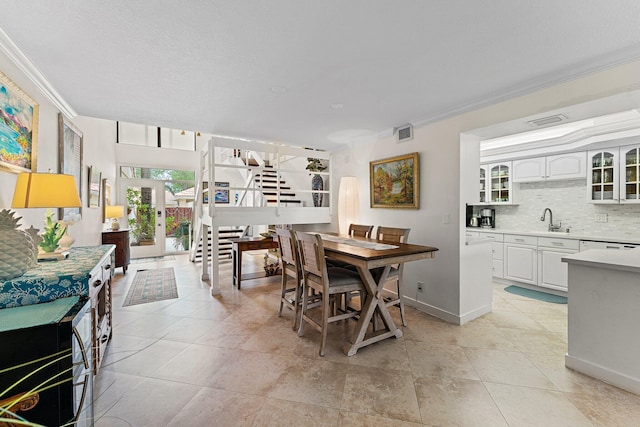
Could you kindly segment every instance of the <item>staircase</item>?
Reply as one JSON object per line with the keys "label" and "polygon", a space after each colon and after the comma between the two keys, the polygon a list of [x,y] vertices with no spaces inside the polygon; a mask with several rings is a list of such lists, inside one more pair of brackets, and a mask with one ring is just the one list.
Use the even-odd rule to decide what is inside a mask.
{"label": "staircase", "polygon": [[[226,227],[220,227],[218,232],[219,238],[218,251],[218,262],[230,261],[232,257],[232,241],[228,239],[245,237],[248,230],[248,226],[242,227],[237,227],[230,226]],[[199,239],[198,246],[195,255],[194,262],[202,262],[202,239]],[[212,238],[211,228],[209,228],[209,234],[208,238],[209,248],[208,252],[209,256],[209,260],[211,260],[213,239]]]}
{"label": "staircase", "polygon": [[292,191],[290,186],[286,182],[275,170],[267,170],[273,166],[265,165],[264,167],[263,174],[255,174],[255,183],[263,190],[262,193],[265,199],[267,206],[276,205],[278,201],[278,187],[280,191],[280,204],[286,206],[301,206],[302,202],[301,200],[296,199],[296,193]]}

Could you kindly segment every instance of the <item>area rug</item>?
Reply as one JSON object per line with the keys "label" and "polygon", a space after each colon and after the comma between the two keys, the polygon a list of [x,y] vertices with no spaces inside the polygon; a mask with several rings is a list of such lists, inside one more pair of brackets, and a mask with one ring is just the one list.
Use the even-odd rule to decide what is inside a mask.
{"label": "area rug", "polygon": [[527,289],[516,286],[507,286],[504,290],[510,293],[521,296],[534,299],[545,302],[560,304],[567,304],[567,297],[554,295],[547,293],[534,290]]}
{"label": "area rug", "polygon": [[178,297],[173,266],[168,268],[163,268],[144,270],[137,270],[131,286],[124,301],[123,306],[127,306],[159,301]]}

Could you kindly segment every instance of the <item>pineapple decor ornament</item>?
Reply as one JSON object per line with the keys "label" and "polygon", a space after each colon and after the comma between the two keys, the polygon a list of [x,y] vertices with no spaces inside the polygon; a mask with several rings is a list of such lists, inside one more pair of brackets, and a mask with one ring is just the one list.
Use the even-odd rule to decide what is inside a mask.
{"label": "pineapple decor ornament", "polygon": [[15,218],[14,213],[7,209],[0,210],[0,280],[9,280],[22,275],[31,268],[36,266],[38,251],[30,234],[22,230],[18,229],[21,217]]}

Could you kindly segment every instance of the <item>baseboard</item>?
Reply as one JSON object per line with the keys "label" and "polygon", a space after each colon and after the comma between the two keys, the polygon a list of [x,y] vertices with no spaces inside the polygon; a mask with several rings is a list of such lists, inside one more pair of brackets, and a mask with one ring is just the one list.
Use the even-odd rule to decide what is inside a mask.
{"label": "baseboard", "polygon": [[425,303],[409,298],[405,297],[403,298],[405,305],[409,305],[415,308],[428,314],[443,320],[449,323],[460,325],[461,317],[449,312]]}
{"label": "baseboard", "polygon": [[492,303],[487,305],[483,306],[464,314],[460,316],[460,325],[463,325],[484,315],[488,313],[492,312]]}
{"label": "baseboard", "polygon": [[640,379],[634,378],[629,376],[612,370],[594,363],[577,358],[566,353],[565,358],[565,366],[569,368],[605,382],[635,394],[640,394]]}

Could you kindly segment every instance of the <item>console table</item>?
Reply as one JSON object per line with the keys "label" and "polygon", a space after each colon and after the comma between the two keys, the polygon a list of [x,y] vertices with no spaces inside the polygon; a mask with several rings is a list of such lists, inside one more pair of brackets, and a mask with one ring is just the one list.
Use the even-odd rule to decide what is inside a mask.
{"label": "console table", "polygon": [[115,268],[122,267],[123,271],[123,274],[126,274],[128,266],[130,263],[130,256],[129,233],[129,229],[121,229],[114,231],[110,230],[102,232],[102,244],[113,244],[116,246],[115,253]]}
{"label": "console table", "polygon": [[232,253],[233,263],[233,285],[240,289],[242,280],[248,280],[267,276],[266,272],[256,272],[243,275],[242,272],[242,252],[252,250],[275,249],[279,247],[277,241],[271,238],[237,238],[233,239],[229,239],[233,245]]}

